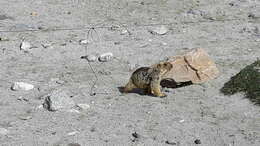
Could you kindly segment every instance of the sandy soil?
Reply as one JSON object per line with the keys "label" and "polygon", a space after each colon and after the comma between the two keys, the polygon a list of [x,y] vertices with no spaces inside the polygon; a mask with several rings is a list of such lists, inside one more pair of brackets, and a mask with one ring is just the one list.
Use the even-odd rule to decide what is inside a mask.
{"label": "sandy soil", "polygon": [[[14,145],[33,146],[40,145],[65,146],[76,142],[82,146],[89,145],[174,145],[184,146],[195,145],[195,139],[200,140],[202,146],[260,146],[260,108],[244,98],[242,93],[228,97],[221,94],[219,90],[229,78],[239,72],[242,68],[256,60],[260,55],[260,0],[146,0],[142,1],[132,0],[112,0],[108,1],[92,0],[0,0],[0,37],[10,39],[6,41],[0,41],[0,128],[7,130],[9,132],[0,134],[0,143],[4,146]],[[192,85],[174,89],[164,89],[168,96],[164,98],[158,98],[136,93],[121,94],[117,88],[125,85],[129,78],[134,67],[150,65],[164,59],[168,56],[179,55],[191,48],[200,47],[205,49],[216,63],[221,72],[220,76],[216,79],[200,85]],[[90,105],[90,109],[78,113],[66,111],[51,112],[37,107],[43,103],[42,95],[59,88],[70,91],[73,99],[76,103],[85,103]],[[112,61],[102,63],[97,61],[90,64],[79,57],[90,54],[100,54],[112,51],[115,57]],[[14,81],[22,81],[33,84],[37,87],[29,91],[13,91],[9,88]],[[170,29],[166,35],[152,35],[148,30],[154,27],[150,24],[164,24]],[[35,47],[26,52],[20,50],[20,45],[23,40],[29,42]],[[98,78],[93,92],[98,93],[94,96],[90,96],[90,90],[95,80],[95,75],[89,66],[92,66]],[[78,42],[82,39],[87,39],[91,42],[84,46]],[[88,34],[89,29],[81,29],[88,26],[97,27]],[[41,31],[18,31],[16,30],[40,29],[48,29]],[[43,48],[43,44],[51,44],[51,47]],[[121,34],[126,28],[130,34]],[[135,131],[138,135],[136,139],[133,135]],[[25,100],[17,100],[22,96]],[[63,30],[53,31],[54,28]],[[10,30],[15,32],[4,32]]]}

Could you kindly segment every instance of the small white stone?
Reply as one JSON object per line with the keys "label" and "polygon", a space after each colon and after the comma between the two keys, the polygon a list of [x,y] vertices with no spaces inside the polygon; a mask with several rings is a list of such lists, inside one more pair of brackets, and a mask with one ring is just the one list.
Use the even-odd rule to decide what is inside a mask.
{"label": "small white stone", "polygon": [[17,91],[22,91],[22,90],[26,91],[30,90],[34,88],[34,85],[22,82],[14,82],[11,87],[12,90]]}
{"label": "small white stone", "polygon": [[39,110],[43,109],[43,105],[42,104],[38,106],[34,109],[39,109]]}
{"label": "small white stone", "polygon": [[98,58],[94,55],[87,55],[87,58],[86,56],[87,61],[91,62],[95,62],[97,59]]}
{"label": "small white stone", "polygon": [[55,89],[57,90],[54,90],[48,94],[44,95],[45,101],[44,99],[43,107],[48,110],[51,111],[64,110],[70,109],[75,106],[75,104],[73,100],[70,95],[71,93],[67,90],[59,89]]}
{"label": "small white stone", "polygon": [[120,34],[123,35],[127,34],[128,32],[128,30],[124,29],[123,29]]}
{"label": "small white stone", "polygon": [[74,132],[70,132],[66,135],[71,136],[75,135],[79,133],[78,131],[72,131]]}
{"label": "small white stone", "polygon": [[160,43],[165,46],[168,44],[164,42]]}
{"label": "small white stone", "polygon": [[186,120],[183,119],[178,122],[182,123]]}
{"label": "small white stone", "polygon": [[90,108],[90,105],[86,104],[77,104],[77,108],[78,107],[83,110],[86,110]]}
{"label": "small white stone", "polygon": [[24,97],[20,96],[16,99],[19,100],[23,100],[23,98]]}
{"label": "small white stone", "polygon": [[156,27],[149,30],[149,32],[151,32],[153,34],[157,34],[162,35],[166,34],[169,30],[166,26],[162,25],[163,26]]}
{"label": "small white stone", "polygon": [[0,135],[7,135],[8,134],[8,130],[4,128],[1,128],[0,126]]}
{"label": "small white stone", "polygon": [[107,62],[111,60],[112,60],[113,56],[114,55],[110,52],[102,54],[101,54],[98,59],[99,59],[100,62]]}
{"label": "small white stone", "polygon": [[31,44],[28,42],[22,42],[20,46],[20,49],[26,51],[27,51],[32,48]]}
{"label": "small white stone", "polygon": [[85,40],[80,40],[79,43],[81,45],[85,45],[90,43],[90,41],[88,40],[83,39]]}

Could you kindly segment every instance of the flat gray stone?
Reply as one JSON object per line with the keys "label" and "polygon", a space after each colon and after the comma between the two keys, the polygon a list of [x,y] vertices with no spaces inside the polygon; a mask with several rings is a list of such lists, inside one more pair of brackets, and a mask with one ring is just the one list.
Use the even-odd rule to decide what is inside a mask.
{"label": "flat gray stone", "polygon": [[50,111],[54,111],[70,109],[74,107],[75,105],[75,104],[73,100],[70,96],[70,95],[69,91],[60,89],[56,90],[55,90],[48,94],[44,96],[44,100],[45,98],[43,105],[44,108]]}

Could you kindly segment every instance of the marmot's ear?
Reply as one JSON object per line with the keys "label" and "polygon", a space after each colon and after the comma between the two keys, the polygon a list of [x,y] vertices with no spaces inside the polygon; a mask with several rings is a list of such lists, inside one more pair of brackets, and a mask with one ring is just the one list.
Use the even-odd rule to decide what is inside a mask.
{"label": "marmot's ear", "polygon": [[164,65],[162,63],[158,63],[160,64],[156,64],[158,65],[155,67],[160,68]]}

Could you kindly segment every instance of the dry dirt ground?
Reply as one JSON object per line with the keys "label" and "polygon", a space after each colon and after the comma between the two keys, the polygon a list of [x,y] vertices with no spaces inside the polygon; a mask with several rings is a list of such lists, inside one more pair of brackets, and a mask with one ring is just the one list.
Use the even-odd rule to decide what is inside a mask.
{"label": "dry dirt ground", "polygon": [[[132,0],[0,0],[0,49],[0,130],[0,146],[12,146],[63,146],[80,144],[81,146],[92,145],[174,145],[185,146],[196,145],[195,140],[203,146],[260,146],[260,107],[255,105],[243,97],[243,93],[227,96],[222,95],[219,90],[229,78],[239,72],[242,68],[256,60],[260,55],[260,0],[146,0],[140,1]],[[178,55],[194,47],[200,47],[205,49],[216,63],[221,73],[217,79],[198,85],[192,85],[174,89],[164,89],[168,96],[164,98],[153,97],[136,93],[123,94],[119,93],[119,87],[124,86],[128,80],[134,68],[140,66],[148,66],[161,60],[168,56]],[[73,100],[77,103],[85,103],[90,105],[90,109],[78,112],[66,111],[51,112],[38,107],[43,103],[42,95],[59,88],[70,91]],[[100,54],[112,51],[114,57],[112,61],[102,63],[97,61],[89,64],[86,59],[80,59],[81,56],[91,54]],[[9,88],[14,81],[23,81],[35,85],[35,89],[28,91],[13,91]],[[148,30],[158,26],[150,24],[163,24],[169,28],[169,32],[164,35],[152,35]],[[20,50],[20,45],[23,40],[31,43],[34,47],[27,52]],[[91,88],[95,81],[95,73],[98,79],[93,90],[97,95],[90,96]],[[79,44],[80,39],[89,39],[89,45]],[[47,44],[51,44],[50,48],[42,46]],[[89,31],[86,27],[96,27]],[[22,30],[40,30],[38,31],[20,31]],[[123,33],[126,29],[130,33]],[[22,97],[26,100],[17,100]],[[94,69],[94,74],[90,66]]]}

